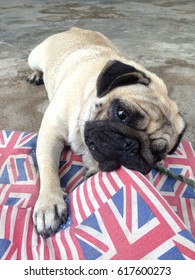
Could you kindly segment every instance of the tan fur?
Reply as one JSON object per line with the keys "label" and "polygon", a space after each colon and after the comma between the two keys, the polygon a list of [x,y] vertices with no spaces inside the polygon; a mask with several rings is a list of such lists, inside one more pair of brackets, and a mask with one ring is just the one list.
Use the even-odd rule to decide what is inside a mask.
{"label": "tan fur", "polygon": [[[141,125],[152,139],[159,138],[163,135],[167,140],[169,144],[169,150],[173,147],[177,137],[184,127],[184,123],[181,117],[178,113],[178,109],[175,103],[169,99],[166,87],[163,81],[153,73],[150,72],[137,63],[124,57],[110,41],[104,36],[97,32],[73,28],[71,30],[51,36],[44,41],[33,50],[28,58],[29,65],[35,72],[28,79],[32,79],[39,76],[43,73],[43,78],[50,102],[49,106],[44,115],[39,134],[37,148],[37,158],[40,172],[41,184],[40,195],[35,207],[34,216],[34,222],[37,228],[37,231],[43,235],[52,234],[66,218],[66,207],[61,190],[58,174],[58,167],[60,156],[64,145],[71,145],[72,150],[78,154],[82,154],[84,163],[90,170],[88,172],[98,172],[98,167],[97,162],[93,159],[89,151],[84,142],[84,126],[86,121],[106,118],[109,105],[114,98],[120,98],[127,104],[132,104],[144,113],[145,117]],[[96,86],[96,82],[99,75],[105,65],[110,60],[118,60],[126,64],[133,66],[137,69],[142,71],[152,80],[148,87],[141,85],[134,85],[115,88],[112,92],[101,98],[97,98]],[[169,133],[165,131],[161,130],[161,120],[165,114],[173,125]],[[59,218],[55,218],[55,211],[57,211]],[[97,105],[101,103],[101,107]]]}

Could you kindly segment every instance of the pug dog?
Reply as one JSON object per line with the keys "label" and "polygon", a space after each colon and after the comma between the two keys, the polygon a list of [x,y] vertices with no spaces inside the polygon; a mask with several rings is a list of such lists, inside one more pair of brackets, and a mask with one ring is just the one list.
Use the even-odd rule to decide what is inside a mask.
{"label": "pug dog", "polygon": [[65,193],[61,189],[58,171],[61,154],[65,146],[70,146],[74,153],[82,155],[83,162],[86,169],[86,175],[89,176],[99,171],[112,171],[122,166],[146,174],[154,167],[156,163],[175,151],[184,132],[186,126],[176,104],[169,98],[165,84],[159,77],[134,61],[126,58],[119,51],[105,36],[98,32],[76,28],[72,28],[69,30],[49,37],[36,47],[30,53],[28,61],[30,68],[34,71],[28,78],[29,82],[38,85],[44,82],[50,103],[44,115],[38,135],[37,148],[37,159],[40,175],[40,193],[34,209],[33,219],[38,233],[45,238],[55,233],[61,224],[66,222],[67,216],[67,207],[64,197]]}

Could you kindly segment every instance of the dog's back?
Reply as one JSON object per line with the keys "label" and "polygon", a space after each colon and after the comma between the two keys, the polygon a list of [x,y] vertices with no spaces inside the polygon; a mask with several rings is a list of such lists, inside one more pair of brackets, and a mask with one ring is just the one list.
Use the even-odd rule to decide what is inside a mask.
{"label": "dog's back", "polygon": [[[49,37],[36,47],[32,51],[29,56],[28,61],[30,67],[34,70],[38,70],[44,73],[44,82],[50,99],[52,98],[57,86],[61,83],[61,79],[70,74],[77,68],[81,65],[81,60],[86,60],[90,61],[93,57],[97,59],[97,55],[101,58],[109,53],[109,56],[111,53],[120,54],[116,48],[105,36],[98,32],[76,28],[74,27],[67,31],[53,35]],[[57,77],[54,84],[53,76]],[[67,68],[63,66],[67,64]],[[98,67],[96,62],[96,67]]]}

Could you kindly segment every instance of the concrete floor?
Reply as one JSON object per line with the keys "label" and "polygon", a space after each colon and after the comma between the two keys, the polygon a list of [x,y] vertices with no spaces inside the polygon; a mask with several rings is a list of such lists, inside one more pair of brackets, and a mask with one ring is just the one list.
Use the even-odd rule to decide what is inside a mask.
{"label": "concrete floor", "polygon": [[27,57],[32,48],[51,34],[63,31],[73,26],[92,29],[102,32],[111,39],[126,56],[139,62],[162,77],[167,85],[171,96],[177,103],[188,124],[185,138],[191,141],[195,148],[195,0],[156,0],[144,1],[134,0],[86,1],[44,0],[40,1],[36,0],[0,0],[0,113],[0,129],[38,132],[40,124],[47,101],[46,93],[43,85],[36,87],[27,83],[26,78],[31,72],[27,63]]}

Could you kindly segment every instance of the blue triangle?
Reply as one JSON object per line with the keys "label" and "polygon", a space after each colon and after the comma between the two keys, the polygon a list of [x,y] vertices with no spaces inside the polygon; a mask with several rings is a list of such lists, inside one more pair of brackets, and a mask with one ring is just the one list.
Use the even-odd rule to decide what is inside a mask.
{"label": "blue triangle", "polygon": [[[168,177],[163,184],[160,190],[161,191],[170,192],[174,192],[174,186],[176,182],[176,179],[175,179]],[[180,175],[183,169],[181,168],[170,168],[170,171],[176,174],[176,175]]]}
{"label": "blue triangle", "polygon": [[92,228],[101,233],[102,233],[102,232],[99,226],[98,221],[95,214],[92,214],[84,220],[81,224]]}
{"label": "blue triangle", "polygon": [[36,147],[32,147],[32,148],[29,153],[29,157],[30,155],[33,161],[33,165],[35,169],[36,173],[38,170],[38,165],[36,155]]}
{"label": "blue triangle", "polygon": [[187,187],[185,191],[182,196],[182,197],[189,198],[193,198],[194,200],[195,196],[195,192],[193,188],[194,187],[188,186]]}
{"label": "blue triangle", "polygon": [[61,160],[59,165],[59,169],[60,169],[68,162],[65,160]]}
{"label": "blue triangle", "polygon": [[120,213],[121,216],[123,216],[124,208],[124,199],[123,188],[121,188],[117,193],[113,195],[112,200]]}
{"label": "blue triangle", "polygon": [[10,240],[2,239],[0,239],[0,258],[1,260],[3,256],[7,250],[11,242]]}
{"label": "blue triangle", "polygon": [[157,175],[159,173],[156,169],[152,169],[151,172],[153,180]]}
{"label": "blue triangle", "polygon": [[185,260],[184,256],[183,255],[178,249],[176,246],[174,247],[173,247],[158,258],[161,260]]}
{"label": "blue triangle", "polygon": [[100,252],[90,245],[84,241],[79,239],[78,237],[78,240],[81,247],[86,260],[94,260],[98,258],[98,257],[102,255]]}
{"label": "blue triangle", "polygon": [[144,225],[154,218],[155,216],[153,212],[145,202],[139,194],[137,195],[138,203],[138,228],[142,227]]}
{"label": "blue triangle", "polygon": [[184,230],[178,233],[181,235],[195,244],[195,239],[188,230]]}
{"label": "blue triangle", "polygon": [[6,136],[9,137],[12,132],[12,131],[7,130],[6,132]]}
{"label": "blue triangle", "polygon": [[160,191],[167,192],[174,192],[174,186],[176,182],[176,180],[172,178],[168,177],[165,181],[160,189]]}
{"label": "blue triangle", "polygon": [[19,177],[18,175],[17,181],[27,181],[27,176],[26,171],[24,165],[26,159],[24,158],[18,158],[16,159],[17,169],[19,173]]}
{"label": "blue triangle", "polygon": [[[36,146],[37,142],[37,135],[33,136],[35,137],[30,138],[27,142],[22,145],[24,147],[31,147]],[[24,137],[29,134],[30,133],[26,133],[26,135],[25,134],[23,135]]]}
{"label": "blue triangle", "polygon": [[178,175],[180,175],[183,169],[181,168],[170,168],[170,171]]}
{"label": "blue triangle", "polygon": [[5,205],[13,206],[21,199],[19,198],[8,197],[7,201],[6,201]]}
{"label": "blue triangle", "polygon": [[0,183],[3,184],[9,184],[10,182],[8,173],[7,166],[5,166],[4,170],[0,178]]}

